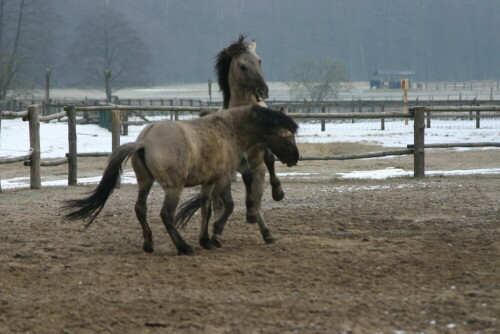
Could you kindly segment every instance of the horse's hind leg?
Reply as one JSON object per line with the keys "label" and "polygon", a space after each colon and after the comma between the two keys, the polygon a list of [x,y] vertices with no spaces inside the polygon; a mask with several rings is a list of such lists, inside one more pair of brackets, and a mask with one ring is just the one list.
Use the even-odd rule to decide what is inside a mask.
{"label": "horse's hind leg", "polygon": [[160,215],[165,227],[171,238],[177,250],[179,255],[189,255],[193,253],[193,250],[191,246],[187,244],[178,232],[174,224],[174,215],[180,196],[182,189],[165,189],[165,197],[163,205],[161,211]]}
{"label": "horse's hind leg", "polygon": [[153,252],[153,246],[152,233],[147,222],[147,198],[154,181],[152,178],[144,182],[139,182],[139,188],[138,197],[135,206],[135,212],[138,219],[141,225],[143,232],[144,241],[143,246],[143,250],[146,252]]}
{"label": "horse's hind leg", "polygon": [[222,233],[226,222],[233,211],[234,203],[232,197],[231,188],[231,184],[229,183],[218,196],[222,201],[224,210],[222,211],[220,216],[218,217],[216,222],[214,222],[214,232],[211,239],[213,245],[219,248],[222,246]]}
{"label": "horse's hind leg", "polygon": [[214,185],[203,185],[201,189],[201,196],[202,194],[201,203],[201,225],[199,238],[199,242],[201,246],[205,249],[212,249],[213,246],[208,233],[208,224],[211,214],[210,206],[211,204],[212,196]]}
{"label": "horse's hind leg", "polygon": [[264,156],[264,161],[268,170],[270,177],[270,181],[272,188],[272,196],[275,201],[281,201],[284,197],[284,193],[280,181],[275,172],[275,160],[274,155],[266,146]]}
{"label": "horse's hind leg", "polygon": [[143,246],[143,250],[148,253],[153,252],[153,246],[152,233],[148,224],[147,219],[147,198],[152,186],[154,182],[154,178],[144,164],[142,160],[138,156],[134,155],[132,158],[132,164],[137,177],[138,185],[138,195],[137,200],[135,206],[135,212],[138,219],[141,225],[143,232],[144,241]]}

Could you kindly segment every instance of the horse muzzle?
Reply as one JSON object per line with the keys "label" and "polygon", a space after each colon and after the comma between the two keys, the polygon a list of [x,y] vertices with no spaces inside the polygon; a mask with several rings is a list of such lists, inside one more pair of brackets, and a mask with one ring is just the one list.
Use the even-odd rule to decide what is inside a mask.
{"label": "horse muzzle", "polygon": [[286,154],[281,154],[278,156],[277,154],[278,159],[289,167],[295,166],[298,162],[299,158],[299,153],[295,146]]}
{"label": "horse muzzle", "polygon": [[258,102],[259,102],[263,101],[269,97],[268,90],[267,86],[261,89],[261,88],[256,89],[256,97]]}
{"label": "horse muzzle", "polygon": [[297,165],[299,158],[297,153],[297,157],[292,159],[293,160],[285,162],[288,167],[291,167]]}
{"label": "horse muzzle", "polygon": [[265,136],[265,142],[267,146],[271,151],[281,162],[289,167],[296,165],[299,159],[300,155],[293,136],[284,137],[272,136]]}

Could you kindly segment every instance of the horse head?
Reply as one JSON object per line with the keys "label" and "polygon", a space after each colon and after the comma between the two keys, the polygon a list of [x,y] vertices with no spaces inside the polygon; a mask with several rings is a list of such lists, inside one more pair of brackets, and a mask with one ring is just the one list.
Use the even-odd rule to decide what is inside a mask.
{"label": "horse head", "polygon": [[260,102],[268,98],[269,90],[264,78],[263,72],[261,66],[261,59],[256,53],[256,41],[254,40],[248,43],[244,42],[245,36],[240,35],[238,41],[225,48],[217,55],[215,69],[218,76],[219,86],[223,94],[224,100],[224,108],[228,108],[230,99],[232,105],[239,105],[252,104],[256,102]]}
{"label": "horse head", "polygon": [[264,140],[267,146],[276,156],[281,162],[285,164],[289,167],[296,165],[299,159],[299,154],[298,149],[296,145],[295,138],[294,134],[287,130],[280,129],[276,134],[264,136]]}
{"label": "horse head", "polygon": [[299,159],[299,152],[295,140],[295,135],[298,129],[298,124],[293,119],[288,116],[283,108],[279,111],[273,110],[259,106],[253,106],[252,111],[258,116],[260,124],[263,124],[266,130],[263,136],[263,141],[271,151],[280,161],[290,167],[296,165]]}

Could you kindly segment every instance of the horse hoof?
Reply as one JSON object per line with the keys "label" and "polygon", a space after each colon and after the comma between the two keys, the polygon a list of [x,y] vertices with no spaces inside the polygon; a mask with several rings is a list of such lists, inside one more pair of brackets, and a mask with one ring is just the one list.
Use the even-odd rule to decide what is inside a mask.
{"label": "horse hoof", "polygon": [[250,224],[254,224],[257,223],[258,219],[257,215],[247,214],[246,217],[246,222]]}
{"label": "horse hoof", "polygon": [[222,246],[222,237],[219,235],[214,234],[212,237],[211,241],[213,246],[215,246],[217,248],[221,248]]}
{"label": "horse hoof", "polygon": [[211,250],[215,248],[214,247],[211,240],[207,238],[208,239],[200,240],[200,244],[203,248],[207,250]]}
{"label": "horse hoof", "polygon": [[143,247],[144,252],[151,253],[153,252],[153,245],[149,243],[145,243],[144,242]]}
{"label": "horse hoof", "polygon": [[273,188],[272,191],[272,197],[274,201],[281,201],[284,197],[285,195],[282,189],[277,189]]}
{"label": "horse hoof", "polygon": [[236,182],[237,180],[237,173],[233,173],[231,177],[231,182]]}
{"label": "horse hoof", "polygon": [[194,251],[192,247],[188,245],[185,245],[178,248],[178,255],[190,255],[194,254]]}
{"label": "horse hoof", "polygon": [[272,244],[276,242],[276,239],[274,237],[270,236],[266,236],[264,239],[265,243],[268,244]]}

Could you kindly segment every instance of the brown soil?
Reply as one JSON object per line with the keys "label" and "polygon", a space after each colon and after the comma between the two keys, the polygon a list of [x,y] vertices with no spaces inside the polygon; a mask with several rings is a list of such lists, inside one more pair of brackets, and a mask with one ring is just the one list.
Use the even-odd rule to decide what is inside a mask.
{"label": "brown soil", "polygon": [[[320,173],[318,178],[287,176],[282,178],[286,196],[282,202],[272,202],[267,188],[264,204],[264,215],[278,242],[270,245],[264,244],[256,226],[244,222],[244,194],[241,180],[234,183],[235,210],[225,230],[223,248],[210,251],[197,248],[194,256],[178,256],[158,216],[163,194],[158,186],[153,187],[149,202],[149,216],[155,242],[155,253],[147,254],[142,251],[142,232],[133,212],[136,190],[134,185],[124,185],[113,194],[97,220],[88,230],[82,231],[83,222],[61,222],[61,200],[80,197],[95,186],[47,188],[38,191],[8,190],[0,195],[0,333],[341,333],[475,333],[500,333],[500,175],[456,177],[430,177],[420,181],[407,178],[384,180],[343,180],[331,175],[336,172],[394,167],[412,170],[411,156],[387,159],[303,162],[291,169],[279,167],[280,171]],[[426,162],[428,170],[499,168],[499,151],[452,152],[442,150],[428,153]],[[79,159],[79,176],[93,175],[105,165],[105,159]],[[181,234],[193,245],[197,247],[198,218],[198,214]],[[14,164],[0,166],[2,178],[30,174]],[[42,176],[65,178],[65,166],[42,169]],[[328,148],[315,148],[327,154],[342,154],[340,145],[330,153]],[[352,146],[345,151],[362,151],[366,148]],[[186,192],[184,198],[195,193],[194,189]]]}

